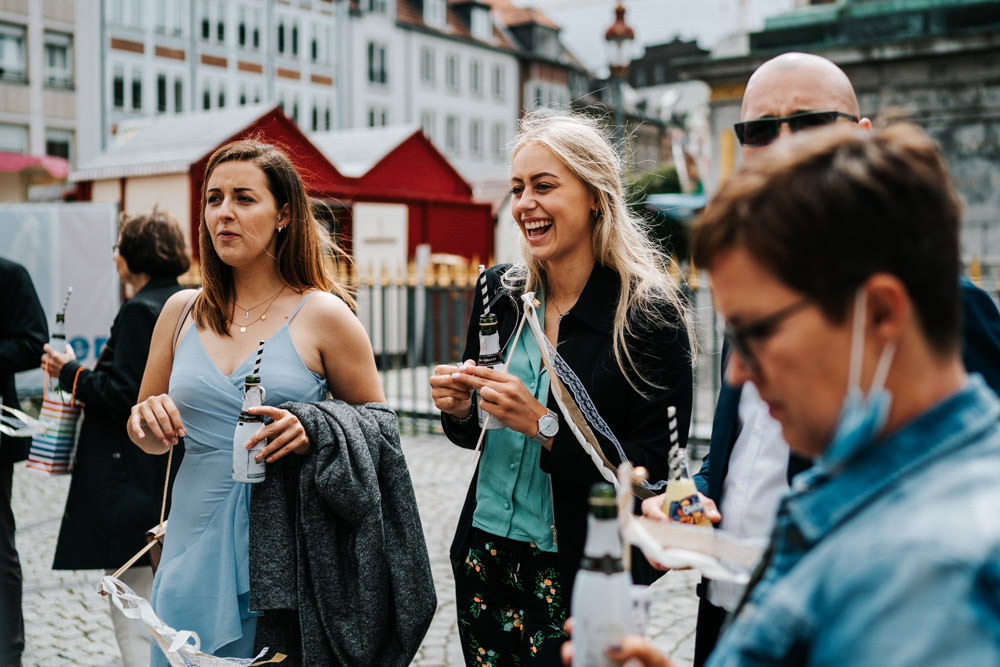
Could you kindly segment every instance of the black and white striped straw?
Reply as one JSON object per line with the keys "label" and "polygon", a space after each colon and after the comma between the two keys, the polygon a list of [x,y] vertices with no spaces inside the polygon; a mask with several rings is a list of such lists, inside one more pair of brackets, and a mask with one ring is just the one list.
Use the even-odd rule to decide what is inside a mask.
{"label": "black and white striped straw", "polygon": [[483,305],[483,315],[490,315],[487,284],[485,277],[485,266],[481,263],[478,267],[479,271],[479,278],[480,288]]}
{"label": "black and white striped straw", "polygon": [[675,406],[669,406],[667,410],[669,438],[668,447],[668,471],[669,479],[673,480],[678,478],[680,474],[679,436],[678,429],[677,411]]}
{"label": "black and white striped straw", "polygon": [[259,376],[259,374],[264,346],[266,341],[260,340],[257,350],[254,364],[253,368],[252,375]]}
{"label": "black and white striped straw", "polygon": [[678,443],[679,439],[677,411],[676,406],[669,406],[667,410],[668,418],[669,440],[671,448]]}
{"label": "black and white striped straw", "polygon": [[73,286],[69,286],[67,290],[66,294],[62,308],[60,312],[64,317],[68,307],[68,303],[73,290]]}

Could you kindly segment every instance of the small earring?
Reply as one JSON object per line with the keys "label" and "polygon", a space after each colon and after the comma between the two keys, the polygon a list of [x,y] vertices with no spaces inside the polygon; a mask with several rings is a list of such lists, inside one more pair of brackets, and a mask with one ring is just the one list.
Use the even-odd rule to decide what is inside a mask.
{"label": "small earring", "polygon": [[284,231],[284,230],[287,225],[281,225],[277,227],[277,232],[281,232]]}

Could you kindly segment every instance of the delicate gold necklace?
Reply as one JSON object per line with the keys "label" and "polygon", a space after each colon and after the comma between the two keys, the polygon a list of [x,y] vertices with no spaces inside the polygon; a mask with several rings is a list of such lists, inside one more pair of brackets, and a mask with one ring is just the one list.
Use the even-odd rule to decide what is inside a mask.
{"label": "delicate gold necklace", "polygon": [[[285,287],[284,284],[279,291],[272,296],[268,301],[253,307],[252,309],[254,309],[265,303],[267,304],[262,313],[255,319],[249,322],[246,322],[239,326],[240,333],[246,333],[248,327],[259,321],[265,321],[267,318],[267,313],[274,302],[283,291]],[[243,307],[237,305],[238,309]],[[235,324],[235,321],[230,323]]]}
{"label": "delicate gold necklace", "polygon": [[281,293],[285,287],[284,283],[275,294],[271,297],[262,301],[254,306],[248,307],[241,306],[234,301],[236,308],[240,310],[244,310],[244,319],[249,319],[249,312],[257,308],[266,303],[273,302],[277,295]]}

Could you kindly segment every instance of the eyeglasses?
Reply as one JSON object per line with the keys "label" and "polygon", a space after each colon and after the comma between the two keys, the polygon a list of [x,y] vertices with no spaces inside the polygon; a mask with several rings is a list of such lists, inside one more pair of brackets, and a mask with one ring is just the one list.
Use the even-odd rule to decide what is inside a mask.
{"label": "eyeglasses", "polygon": [[735,123],[734,130],[739,142],[743,146],[766,146],[772,142],[778,137],[783,123],[787,123],[792,132],[824,126],[834,123],[840,118],[845,118],[857,123],[859,118],[853,115],[837,111],[805,111],[782,117],[766,117]]}
{"label": "eyeglasses", "polygon": [[112,248],[113,255],[117,255],[118,253],[119,244],[117,243],[113,245]]}
{"label": "eyeglasses", "polygon": [[754,372],[759,368],[756,358],[751,349],[751,345],[762,343],[772,336],[782,321],[811,304],[809,297],[803,298],[769,315],[754,320],[745,324],[737,326],[727,323],[724,328],[724,338],[733,350],[737,352]]}

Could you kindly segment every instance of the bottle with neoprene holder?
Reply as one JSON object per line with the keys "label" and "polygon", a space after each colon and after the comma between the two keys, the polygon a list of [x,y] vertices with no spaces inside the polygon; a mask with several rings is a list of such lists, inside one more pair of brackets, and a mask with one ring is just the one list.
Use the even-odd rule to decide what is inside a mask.
{"label": "bottle with neoprene holder", "polygon": [[266,444],[266,439],[259,440],[252,449],[247,449],[246,445],[251,436],[255,434],[265,426],[266,417],[263,415],[251,413],[250,408],[262,406],[265,392],[258,375],[248,375],[245,379],[241,410],[233,437],[233,458],[232,473],[234,481],[253,484],[264,481],[266,473],[265,460],[258,461],[254,458]]}
{"label": "bottle with neoprene holder", "polygon": [[[477,361],[478,366],[492,368],[496,370],[502,370],[504,365],[501,353],[497,317],[491,313],[485,313],[479,317],[479,355]],[[505,428],[505,424],[493,415],[486,426],[488,430],[500,429]],[[478,423],[482,428],[488,413],[479,406],[478,411]]]}

